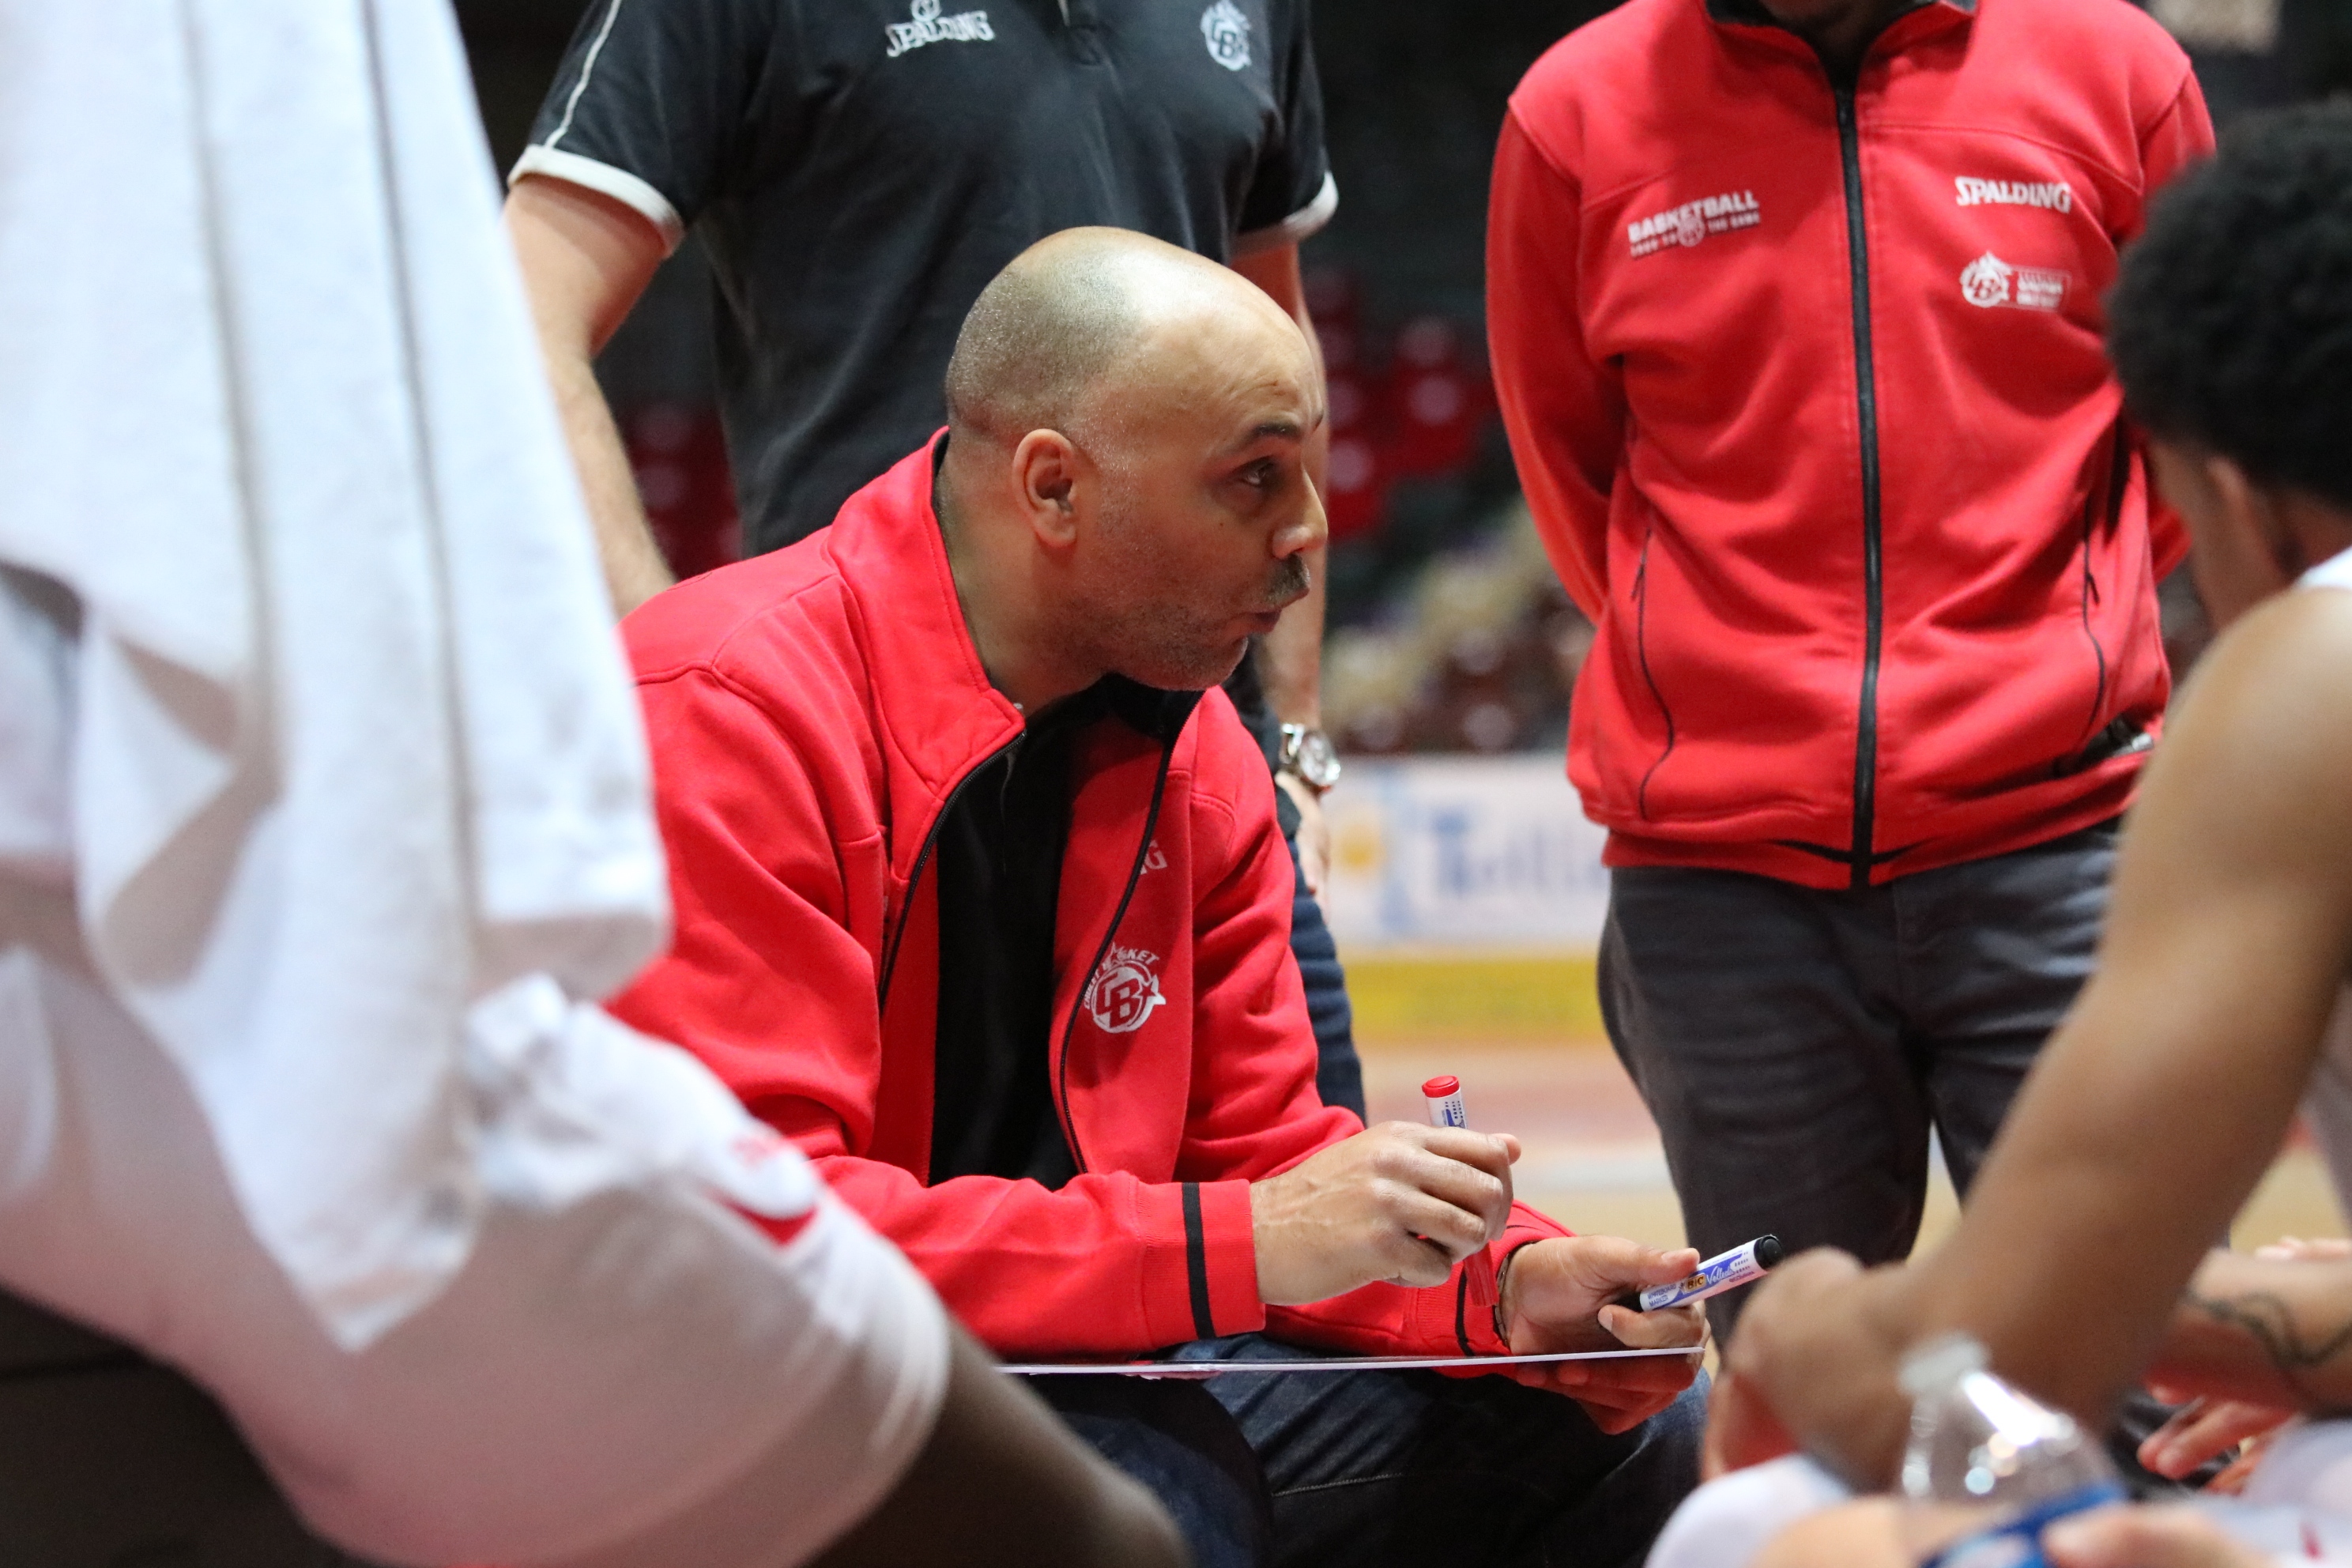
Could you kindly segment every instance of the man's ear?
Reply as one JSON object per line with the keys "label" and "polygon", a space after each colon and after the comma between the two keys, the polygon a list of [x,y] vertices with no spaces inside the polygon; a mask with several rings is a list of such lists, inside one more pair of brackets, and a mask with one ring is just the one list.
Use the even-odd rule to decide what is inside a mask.
{"label": "man's ear", "polygon": [[1075,540],[1077,527],[1076,494],[1084,460],[1072,441],[1059,431],[1039,428],[1022,437],[1013,453],[1013,468],[1018,501],[1037,540],[1050,550],[1067,549]]}

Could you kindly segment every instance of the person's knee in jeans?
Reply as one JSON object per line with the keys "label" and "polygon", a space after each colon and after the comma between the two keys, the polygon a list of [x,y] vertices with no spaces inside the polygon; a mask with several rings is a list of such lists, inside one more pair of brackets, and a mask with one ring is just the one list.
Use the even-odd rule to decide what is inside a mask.
{"label": "person's knee in jeans", "polygon": [[1257,1568],[1272,1561],[1273,1521],[1271,1505],[1257,1458],[1231,1415],[1199,1383],[1129,1378],[1055,1376],[1033,1380],[1032,1385],[1082,1440],[1154,1494],[1175,1520],[1192,1552],[1193,1568]]}

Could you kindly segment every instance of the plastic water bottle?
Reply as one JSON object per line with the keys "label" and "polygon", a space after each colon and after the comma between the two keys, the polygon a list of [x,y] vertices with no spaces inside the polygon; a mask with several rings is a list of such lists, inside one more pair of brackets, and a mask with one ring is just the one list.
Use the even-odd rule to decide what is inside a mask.
{"label": "plastic water bottle", "polygon": [[1901,1367],[1901,1386],[1913,1402],[1910,1432],[1902,1475],[1902,1490],[1911,1501],[1907,1531],[1916,1562],[1937,1568],[2048,1568],[2038,1540],[2043,1526],[2063,1515],[2124,1500],[2126,1493],[2100,1442],[2069,1416],[2031,1399],[1987,1371],[1988,1355],[1979,1341],[1957,1333],[1930,1342],[1913,1352]]}

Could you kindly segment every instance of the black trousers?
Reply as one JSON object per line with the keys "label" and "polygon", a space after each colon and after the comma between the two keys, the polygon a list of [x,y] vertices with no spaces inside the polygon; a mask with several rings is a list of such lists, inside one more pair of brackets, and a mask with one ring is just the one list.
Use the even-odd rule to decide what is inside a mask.
{"label": "black trousers", "polygon": [[311,1535],[286,1504],[218,1406],[191,1382],[119,1343],[0,1293],[0,1563],[8,1568],[361,1568],[357,1562]]}
{"label": "black trousers", "polygon": [[[1864,891],[1822,891],[1746,873],[1668,868],[1617,868],[1599,959],[1601,1001],[1609,1035],[1657,1122],[1691,1244],[1710,1256],[1769,1232],[1792,1251],[1829,1244],[1874,1265],[1906,1257],[1922,1219],[1932,1127],[1956,1188],[1964,1197],[2020,1084],[2090,972],[2104,917],[2117,833],[2112,823],[2011,854],[1915,874]],[[1717,1337],[1728,1339],[1746,1291],[1708,1303]]]}

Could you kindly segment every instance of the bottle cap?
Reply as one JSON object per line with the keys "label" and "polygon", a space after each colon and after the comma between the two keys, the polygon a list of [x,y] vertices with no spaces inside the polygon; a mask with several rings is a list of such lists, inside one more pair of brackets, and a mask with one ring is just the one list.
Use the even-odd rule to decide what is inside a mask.
{"label": "bottle cap", "polygon": [[1989,1363],[1988,1352],[1980,1342],[1965,1332],[1954,1332],[1933,1339],[1913,1349],[1903,1361],[1898,1380],[1903,1392],[1914,1401],[1948,1386],[1972,1373],[1984,1371]]}
{"label": "bottle cap", "polygon": [[1422,1086],[1424,1098],[1441,1099],[1458,1093],[1460,1087],[1458,1078],[1452,1075],[1432,1078]]}

